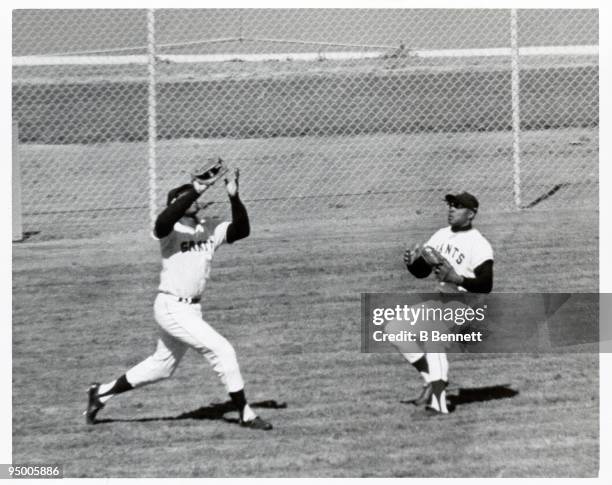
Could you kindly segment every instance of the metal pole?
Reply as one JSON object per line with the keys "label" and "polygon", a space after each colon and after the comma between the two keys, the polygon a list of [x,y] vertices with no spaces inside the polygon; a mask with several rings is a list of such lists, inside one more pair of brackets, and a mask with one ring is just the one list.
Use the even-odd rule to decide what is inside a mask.
{"label": "metal pole", "polygon": [[157,137],[156,114],[156,60],[155,37],[155,20],[154,9],[148,9],[147,13],[148,53],[148,162],[149,166],[148,170],[149,178],[149,198],[150,220],[151,227],[153,227],[157,213],[156,198],[157,189],[156,184],[156,145]]}
{"label": "metal pole", "polygon": [[23,238],[21,192],[21,170],[18,150],[19,138],[18,122],[13,122],[12,125],[12,241],[21,241]]}
{"label": "metal pole", "polygon": [[521,210],[521,170],[520,147],[520,89],[519,66],[518,29],[517,13],[517,9],[511,9],[510,13],[511,23],[511,76],[512,120],[513,144],[513,176],[514,180],[513,184],[514,200],[517,209]]}

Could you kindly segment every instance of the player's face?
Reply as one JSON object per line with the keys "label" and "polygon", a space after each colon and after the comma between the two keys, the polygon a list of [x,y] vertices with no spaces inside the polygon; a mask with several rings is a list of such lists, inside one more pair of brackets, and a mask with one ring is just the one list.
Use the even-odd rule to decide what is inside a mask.
{"label": "player's face", "polygon": [[474,212],[470,209],[464,207],[460,204],[455,202],[451,202],[448,206],[448,222],[452,227],[457,228],[465,227],[470,225],[472,220],[474,216]]}

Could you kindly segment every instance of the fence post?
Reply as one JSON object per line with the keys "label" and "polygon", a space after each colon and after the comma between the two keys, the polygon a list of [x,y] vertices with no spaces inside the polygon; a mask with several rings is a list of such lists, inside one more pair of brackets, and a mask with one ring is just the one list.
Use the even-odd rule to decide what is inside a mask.
{"label": "fence post", "polygon": [[516,9],[510,9],[511,29],[511,83],[512,117],[513,147],[513,188],[515,207],[520,210],[521,208],[521,170],[520,147],[520,88],[519,65],[518,28],[517,13]]}
{"label": "fence post", "polygon": [[22,216],[21,191],[21,169],[18,146],[19,142],[19,130],[18,123],[13,120],[12,127],[12,241],[20,241],[23,239]]}
{"label": "fence post", "polygon": [[155,221],[157,211],[156,202],[156,143],[157,137],[156,114],[156,59],[155,36],[155,14],[154,9],[147,9],[147,31],[148,61],[148,160],[149,190],[149,208],[150,224],[152,228]]}

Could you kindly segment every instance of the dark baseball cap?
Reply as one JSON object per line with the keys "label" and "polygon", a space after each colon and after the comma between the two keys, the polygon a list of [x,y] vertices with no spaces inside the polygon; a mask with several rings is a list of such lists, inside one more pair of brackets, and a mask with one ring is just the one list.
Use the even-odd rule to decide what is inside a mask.
{"label": "dark baseball cap", "polygon": [[467,192],[462,192],[457,194],[447,194],[445,197],[446,202],[449,203],[453,202],[459,204],[464,207],[472,210],[477,212],[479,205],[479,203],[476,197],[471,194]]}

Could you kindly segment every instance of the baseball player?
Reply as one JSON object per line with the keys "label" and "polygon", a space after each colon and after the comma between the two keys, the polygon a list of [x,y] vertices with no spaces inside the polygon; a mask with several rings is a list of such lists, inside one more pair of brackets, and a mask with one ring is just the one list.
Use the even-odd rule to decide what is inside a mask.
{"label": "baseball player", "polygon": [[210,221],[197,219],[200,207],[196,200],[212,184],[193,179],[192,184],[185,184],[168,192],[167,206],[157,217],[153,234],[160,244],[162,260],[159,289],[154,305],[154,317],[160,328],[160,333],[155,352],[115,380],[103,384],[93,383],[88,390],[88,405],[85,414],[87,423],[95,424],[97,414],[111,398],[127,391],[171,377],[188,348],[193,348],[205,357],[219,376],[239,414],[241,426],[261,430],[270,430],[273,426],[256,415],[246,400],[243,380],[234,349],[230,343],[202,318],[200,300],[210,273],[214,253],[224,243],[231,244],[248,236],[250,232],[249,219],[245,207],[239,197],[239,171],[235,170],[232,180],[224,179],[231,206],[232,221],[215,224]]}
{"label": "baseball player", "polygon": [[[490,293],[493,285],[493,251],[491,245],[479,231],[471,225],[479,207],[479,202],[474,196],[466,192],[456,194],[446,194],[445,199],[448,205],[448,225],[434,233],[423,246],[416,245],[405,251],[403,259],[409,272],[417,278],[426,278],[433,272],[438,280],[438,291],[445,293],[467,292],[476,293]],[[446,352],[427,353],[417,348],[415,352],[403,352],[402,354],[420,373],[425,383],[420,396],[412,402],[417,405],[427,404],[426,409],[436,414],[448,414],[445,390],[448,384],[448,362]],[[424,256],[424,251],[434,252],[439,259],[439,264],[432,264],[430,259]]]}

